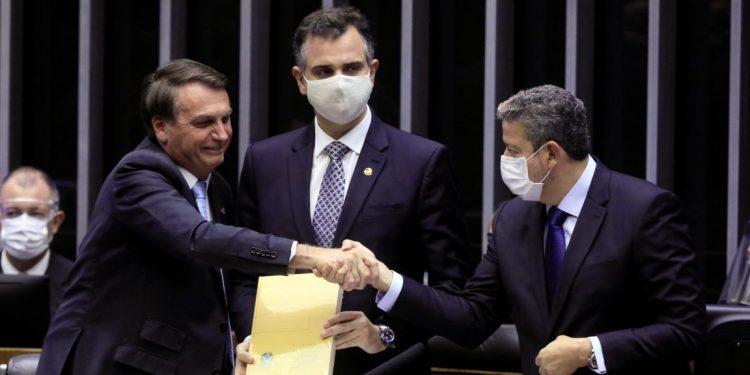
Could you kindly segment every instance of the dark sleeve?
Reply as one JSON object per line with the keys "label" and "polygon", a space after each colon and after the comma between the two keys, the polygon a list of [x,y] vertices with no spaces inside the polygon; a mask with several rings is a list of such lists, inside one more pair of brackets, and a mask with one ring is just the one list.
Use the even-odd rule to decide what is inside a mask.
{"label": "dark sleeve", "polygon": [[164,162],[150,158],[129,157],[114,170],[113,181],[114,205],[112,215],[131,235],[139,237],[143,242],[153,244],[155,249],[167,252],[174,257],[200,261],[218,267],[267,272],[276,274],[286,272],[292,241],[287,239],[259,233],[248,229],[210,222],[203,219],[192,203],[179,193],[174,181],[166,177],[171,166]]}
{"label": "dark sleeve", "polygon": [[403,288],[389,315],[403,321],[407,321],[421,329],[443,336],[461,345],[473,347],[485,341],[509,315],[504,289],[498,270],[496,254],[491,240],[488,250],[478,266],[473,276],[467,282],[463,290],[457,295],[423,285],[418,282],[405,277]]}
{"label": "dark sleeve", "polygon": [[634,248],[637,273],[634,286],[642,293],[646,302],[643,307],[653,318],[651,324],[637,327],[597,334],[600,340],[607,367],[617,371],[616,365],[625,366],[632,363],[660,363],[691,360],[702,350],[705,319],[705,307],[701,298],[701,284],[695,263],[695,256],[688,234],[687,224],[679,202],[673,194],[664,191],[654,199],[643,216]]}
{"label": "dark sleeve", "polygon": [[[470,255],[467,244],[467,233],[463,215],[463,209],[448,152],[444,146],[440,146],[431,154],[421,182],[417,215],[419,219],[421,248],[425,259],[429,285],[441,290],[454,294],[459,293],[476,265],[476,260]],[[418,328],[408,320],[404,321],[385,316],[378,322],[391,326],[397,334],[399,343],[409,345],[426,339],[432,335],[428,330]]]}

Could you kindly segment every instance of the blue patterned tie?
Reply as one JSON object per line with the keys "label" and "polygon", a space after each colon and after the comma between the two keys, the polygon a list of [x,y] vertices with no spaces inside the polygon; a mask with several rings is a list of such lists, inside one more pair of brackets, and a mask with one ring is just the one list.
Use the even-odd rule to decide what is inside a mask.
{"label": "blue patterned tie", "polygon": [[313,217],[313,224],[315,239],[318,246],[325,247],[332,247],[332,243],[335,233],[344,200],[345,182],[345,175],[342,162],[342,158],[351,150],[346,146],[338,141],[334,141],[327,146],[325,150],[329,155],[330,161],[323,178]]}
{"label": "blue patterned tie", "polygon": [[548,303],[552,301],[558,283],[560,270],[565,254],[565,237],[563,224],[568,215],[563,211],[554,206],[549,209],[548,216],[548,226],[545,252],[546,274]]}
{"label": "blue patterned tie", "polygon": [[[207,190],[207,181],[197,181],[195,185],[191,189],[192,192],[195,198],[196,204],[201,215],[204,219],[209,220],[206,202]],[[234,357],[233,350],[233,345],[231,337],[231,325],[228,314],[228,303],[226,289],[223,272],[222,268],[218,268],[225,304],[227,307],[227,320],[228,328],[226,357],[227,355],[227,363],[233,366]]]}

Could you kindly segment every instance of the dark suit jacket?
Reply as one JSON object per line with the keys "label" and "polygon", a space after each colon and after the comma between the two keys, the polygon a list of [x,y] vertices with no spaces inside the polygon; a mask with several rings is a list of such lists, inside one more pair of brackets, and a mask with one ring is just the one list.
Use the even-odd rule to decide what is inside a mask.
{"label": "dark suit jacket", "polygon": [[[72,262],[66,258],[60,255],[50,251],[50,257],[47,269],[45,273],[49,278],[50,285],[49,288],[49,301],[50,319],[59,306],[65,289],[67,285],[67,278],[72,267]],[[0,267],[0,274],[3,273],[2,267]]]}
{"label": "dark suit jacket", "polygon": [[[422,280],[424,272],[429,271],[429,284],[458,292],[473,269],[466,249],[466,234],[460,198],[455,183],[447,149],[438,143],[404,132],[384,123],[374,115],[348,189],[333,244],[339,247],[345,238],[360,241],[374,252],[376,257],[408,277]],[[300,240],[307,243],[315,243],[310,214],[310,182],[314,144],[314,126],[306,127],[249,145],[245,158],[239,189],[240,222],[250,228]],[[396,322],[388,322],[396,332],[396,350],[388,350],[376,355],[369,355],[358,348],[337,351],[335,372],[348,374],[363,373],[425,337],[420,333],[407,331]],[[375,305],[375,290],[369,287],[364,290],[345,293],[342,310],[361,310],[376,324],[382,313]],[[254,302],[254,290],[251,285],[245,302],[234,311],[247,323],[237,329],[241,337],[249,331]],[[366,168],[373,170],[371,176],[364,173]]]}
{"label": "dark suit jacket", "polygon": [[51,323],[43,348],[38,374],[58,374],[64,371],[73,374],[220,374],[225,356],[227,328],[227,312],[216,266],[233,267],[271,273],[286,273],[292,241],[222,224],[232,215],[231,188],[217,173],[212,174],[208,194],[215,223],[206,222],[198,212],[194,198],[178,168],[158,144],[146,138],[136,149],[121,160],[104,182],[94,208],[87,233],[80,247],[63,302]]}
{"label": "dark suit jacket", "polygon": [[[513,315],[518,330],[523,370],[525,374],[539,374],[534,362],[539,350],[560,335],[578,337],[599,336],[608,374],[690,374],[686,364],[702,347],[705,309],[700,297],[701,287],[687,226],[680,204],[674,195],[647,182],[608,170],[602,163],[598,163],[589,191],[568,246],[562,267],[557,291],[550,307],[546,299],[543,238],[546,221],[545,205],[516,198],[501,204],[495,214],[490,248],[459,298],[429,289],[406,278],[402,292],[391,313],[399,318],[412,321],[464,345],[471,346],[479,344],[495,330],[503,318]],[[588,369],[579,369],[580,374],[590,373]]]}

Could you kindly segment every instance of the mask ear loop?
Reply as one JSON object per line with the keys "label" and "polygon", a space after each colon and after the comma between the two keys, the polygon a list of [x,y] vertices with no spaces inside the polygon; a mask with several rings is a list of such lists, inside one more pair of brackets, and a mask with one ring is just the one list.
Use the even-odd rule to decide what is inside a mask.
{"label": "mask ear loop", "polygon": [[[535,152],[526,159],[527,164],[529,160],[535,156],[546,146],[548,142],[544,142],[546,143],[544,144],[538,148]],[[544,183],[544,182],[547,178],[551,172],[551,169],[548,169],[548,171],[545,175],[539,182],[534,182],[537,183]],[[528,170],[527,173],[528,175]]]}

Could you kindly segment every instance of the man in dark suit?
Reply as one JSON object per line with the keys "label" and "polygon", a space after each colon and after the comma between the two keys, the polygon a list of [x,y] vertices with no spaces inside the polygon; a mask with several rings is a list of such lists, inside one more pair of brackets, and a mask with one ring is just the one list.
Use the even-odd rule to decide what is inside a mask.
{"label": "man in dark suit", "polygon": [[[410,277],[422,280],[427,271],[429,284],[445,290],[458,291],[471,273],[472,265],[467,251],[462,209],[447,149],[438,143],[404,132],[381,121],[367,105],[379,64],[374,58],[373,43],[365,18],[354,8],[344,7],[315,11],[302,21],[294,34],[293,47],[296,64],[291,70],[301,94],[306,96],[315,111],[315,121],[309,126],[252,144],[247,149],[239,188],[240,220],[247,227],[312,242],[322,246],[340,246],[345,238],[356,239],[370,248],[376,256]],[[348,374],[363,373],[425,338],[422,333],[406,330],[394,321],[383,321],[375,305],[375,289],[370,289],[345,293],[341,313],[331,320],[347,325],[346,332],[339,332],[336,337],[335,373]],[[245,326],[237,332],[246,334],[250,326],[255,290],[251,288],[239,312],[244,313]],[[381,341],[381,331],[385,335],[395,332],[395,342]],[[360,346],[373,355],[369,355],[355,346]]]}
{"label": "man in dark suit", "polygon": [[49,302],[50,316],[53,315],[60,303],[72,262],[66,258],[51,251],[49,245],[65,218],[64,212],[59,209],[59,193],[54,183],[45,172],[32,167],[21,167],[16,169],[3,179],[0,189],[0,243],[2,243],[0,255],[0,273],[7,274],[45,275],[49,277]]}
{"label": "man in dark suit", "polygon": [[123,157],[104,182],[94,208],[87,234],[80,247],[63,302],[52,322],[43,347],[38,374],[230,374],[232,370],[232,348],[226,301],[234,298],[232,284],[224,275],[224,267],[283,275],[288,268],[347,267],[345,288],[362,287],[370,272],[363,262],[372,257],[361,249],[342,251],[299,244],[291,240],[227,225],[233,216],[230,186],[215,170],[222,162],[232,134],[230,116],[232,112],[226,90],[227,77],[211,68],[190,60],[174,60],[145,77],[142,96],[142,114],[149,136],[133,151]]}
{"label": "man in dark suit", "polygon": [[381,279],[374,285],[389,298],[395,299],[395,305],[379,305],[393,316],[468,346],[477,345],[487,338],[505,318],[512,315],[518,328],[523,374],[585,374],[591,371],[610,374],[689,374],[688,361],[695,357],[702,347],[705,309],[701,301],[701,283],[696,271],[694,255],[681,205],[673,194],[645,181],[609,170],[590,155],[585,109],[582,102],[563,89],[547,85],[520,92],[498,106],[505,148],[501,161],[502,180],[518,197],[502,203],[495,213],[490,232],[490,247],[459,297],[425,287],[418,282],[381,268]]}

